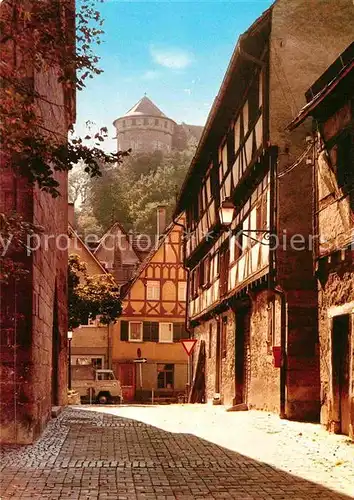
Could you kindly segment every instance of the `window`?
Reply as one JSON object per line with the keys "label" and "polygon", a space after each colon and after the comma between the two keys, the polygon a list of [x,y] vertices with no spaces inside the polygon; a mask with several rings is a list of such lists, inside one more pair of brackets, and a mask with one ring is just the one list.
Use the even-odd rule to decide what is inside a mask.
{"label": "window", "polygon": [[147,284],[147,300],[159,300],[160,298],[160,282],[158,281],[148,281]]}
{"label": "window", "polygon": [[159,125],[159,120],[157,119],[155,119],[155,125]]}
{"label": "window", "polygon": [[129,341],[141,342],[142,340],[142,322],[131,322],[133,321],[129,322]]}
{"label": "window", "polygon": [[94,327],[105,326],[100,323],[100,316],[98,316],[94,318],[89,318],[88,316],[86,322],[80,325],[82,327]]}
{"label": "window", "polygon": [[133,126],[136,125],[136,119],[132,119],[132,124]]}
{"label": "window", "polygon": [[105,381],[110,380],[115,380],[113,373],[109,372],[105,373],[105,372],[101,373],[97,373],[97,380]]}
{"label": "window", "polygon": [[126,123],[124,119],[122,123],[123,127],[127,126],[126,125]]}
{"label": "window", "polygon": [[149,122],[147,118],[144,118],[143,123],[144,125],[148,125]]}
{"label": "window", "polygon": [[185,282],[178,282],[178,301],[186,301],[186,289],[187,283]]}
{"label": "window", "polygon": [[201,288],[205,288],[209,286],[210,282],[210,256],[208,256],[201,262],[200,267],[199,280],[199,284]]}
{"label": "window", "polygon": [[164,127],[167,128],[167,122],[165,120],[164,125]]}
{"label": "window", "polygon": [[228,291],[228,287],[229,267],[229,263],[230,253],[229,246],[224,246],[220,252],[220,292],[221,296],[226,294]]}
{"label": "window", "polygon": [[104,367],[104,358],[103,356],[99,357],[89,357],[71,356],[71,365],[86,366],[90,366],[90,365],[95,369],[103,369]]}
{"label": "window", "polygon": [[173,341],[173,324],[171,323],[160,323],[159,326],[159,342],[164,343],[174,342]]}
{"label": "window", "polygon": [[251,85],[248,95],[248,107],[249,111],[248,116],[248,127],[250,128],[258,117],[259,113],[259,85],[260,81],[259,79],[259,75],[257,74],[254,79]]}
{"label": "window", "polygon": [[342,134],[337,143],[336,160],[337,174],[338,186],[342,188],[344,187],[349,188],[354,186],[354,171],[353,167],[354,157],[354,134],[348,133],[349,132]]}
{"label": "window", "polygon": [[261,232],[267,228],[267,201],[266,194],[262,194],[260,198],[256,209],[256,228],[261,230],[257,232],[257,237],[261,239],[263,236],[263,232]]}
{"label": "window", "polygon": [[158,364],[157,367],[157,383],[158,389],[173,389],[174,385],[174,365],[172,364]]}

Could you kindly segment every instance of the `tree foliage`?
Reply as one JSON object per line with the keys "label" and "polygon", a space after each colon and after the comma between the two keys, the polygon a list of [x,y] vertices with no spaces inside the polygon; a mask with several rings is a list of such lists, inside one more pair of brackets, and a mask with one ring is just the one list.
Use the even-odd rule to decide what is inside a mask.
{"label": "tree foliage", "polygon": [[[58,109],[63,106],[66,114],[72,114],[75,91],[84,89],[86,80],[102,72],[98,67],[99,58],[94,54],[94,46],[101,43],[103,21],[95,6],[97,0],[79,0],[77,4],[76,27],[75,31],[75,3],[71,0],[25,0],[20,2],[16,0],[4,0],[0,6],[0,22],[2,57],[0,68],[0,111],[2,118],[0,125],[0,139],[2,147],[2,167],[11,166],[15,171],[53,196],[60,195],[59,182],[55,177],[55,171],[67,171],[80,161],[85,162],[85,172],[92,177],[101,175],[99,166],[101,162],[112,164],[120,160],[124,153],[105,153],[100,146],[107,136],[107,128],[102,128],[92,135],[85,138],[77,137],[68,143],[66,135],[57,130],[48,128],[48,121],[39,110],[41,105],[48,105]],[[49,100],[48,96],[38,90],[36,84],[37,74],[47,74],[56,79],[62,87],[65,98],[63,105]],[[89,146],[87,140],[93,140],[93,144]]]}
{"label": "tree foliage", "polygon": [[8,214],[0,213],[0,286],[9,284],[10,282],[17,281],[27,276],[30,273],[26,266],[26,260],[23,255],[29,255],[31,249],[27,246],[32,235],[42,232],[43,228],[28,222],[23,219],[23,217],[15,213]]}
{"label": "tree foliage", "polygon": [[68,274],[68,299],[69,321],[69,328],[72,329],[86,323],[88,319],[94,319],[99,316],[101,324],[107,325],[116,322],[122,311],[122,307],[117,286],[114,281],[112,275],[99,275],[89,276],[87,270],[85,263],[82,262],[76,254],[69,257]]}
{"label": "tree foliage", "polygon": [[[176,151],[165,155],[158,151],[154,153],[128,156],[119,166],[105,165],[101,167],[102,177],[90,183],[86,201],[81,208],[81,213],[88,213],[105,229],[118,220],[124,224],[126,228],[152,235],[156,233],[156,210],[158,205],[165,205],[167,209],[167,217],[171,218],[176,199],[176,195],[184,179],[194,153],[190,151],[180,152]],[[83,228],[79,225],[79,230],[84,233]]]}

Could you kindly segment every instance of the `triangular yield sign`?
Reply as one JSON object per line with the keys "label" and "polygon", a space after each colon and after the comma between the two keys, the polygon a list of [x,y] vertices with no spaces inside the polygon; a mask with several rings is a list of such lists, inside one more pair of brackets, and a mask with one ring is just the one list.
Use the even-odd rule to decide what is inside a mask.
{"label": "triangular yield sign", "polygon": [[197,341],[196,339],[183,339],[185,340],[181,340],[181,342],[188,356],[190,356],[194,348]]}

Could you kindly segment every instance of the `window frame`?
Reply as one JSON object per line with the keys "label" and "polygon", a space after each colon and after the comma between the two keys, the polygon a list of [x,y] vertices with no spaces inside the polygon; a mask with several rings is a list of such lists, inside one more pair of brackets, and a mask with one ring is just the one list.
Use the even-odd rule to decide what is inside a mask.
{"label": "window frame", "polygon": [[[134,321],[134,320],[128,322],[128,341],[131,342],[143,342],[143,322],[141,321]],[[140,324],[140,339],[132,339],[131,336],[131,325],[132,323],[136,324]]]}
{"label": "window frame", "polygon": [[[179,281],[178,283],[178,287],[177,294],[179,303],[180,302],[186,302],[187,298],[187,282],[185,281]],[[183,289],[182,287],[183,285]]]}
{"label": "window frame", "polygon": [[[168,343],[173,343],[173,323],[171,322],[159,322],[159,343],[170,344]],[[161,337],[161,330],[162,325],[170,325],[170,330],[171,336],[170,340],[162,340]]]}
{"label": "window frame", "polygon": [[[146,285],[146,300],[149,301],[159,301],[161,297],[161,285],[160,281],[156,280],[147,280]],[[153,290],[158,290],[158,296],[157,299],[154,295]],[[152,296],[150,299],[149,296],[149,290],[152,290]],[[159,285],[155,287],[154,287],[153,284]]]}
{"label": "window frame", "polygon": [[[175,382],[175,376],[174,378],[175,372],[175,364],[173,363],[158,363],[157,366],[157,378],[156,382],[158,391],[159,390],[165,390],[163,391],[170,390],[174,390]],[[165,387],[167,386],[166,379],[166,373],[172,373],[172,386],[171,388]],[[159,387],[159,376],[160,372],[164,374],[164,387]],[[159,366],[163,366],[164,368],[163,370],[159,371]],[[166,366],[170,366],[173,368],[169,369],[165,369]]]}

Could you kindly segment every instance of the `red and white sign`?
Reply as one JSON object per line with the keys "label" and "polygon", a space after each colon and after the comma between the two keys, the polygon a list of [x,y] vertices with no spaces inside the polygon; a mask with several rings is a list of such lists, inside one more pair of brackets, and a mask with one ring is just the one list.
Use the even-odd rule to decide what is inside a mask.
{"label": "red and white sign", "polygon": [[181,340],[181,342],[188,356],[190,356],[192,353],[196,343],[197,343],[197,340],[195,339],[184,339],[186,340]]}

